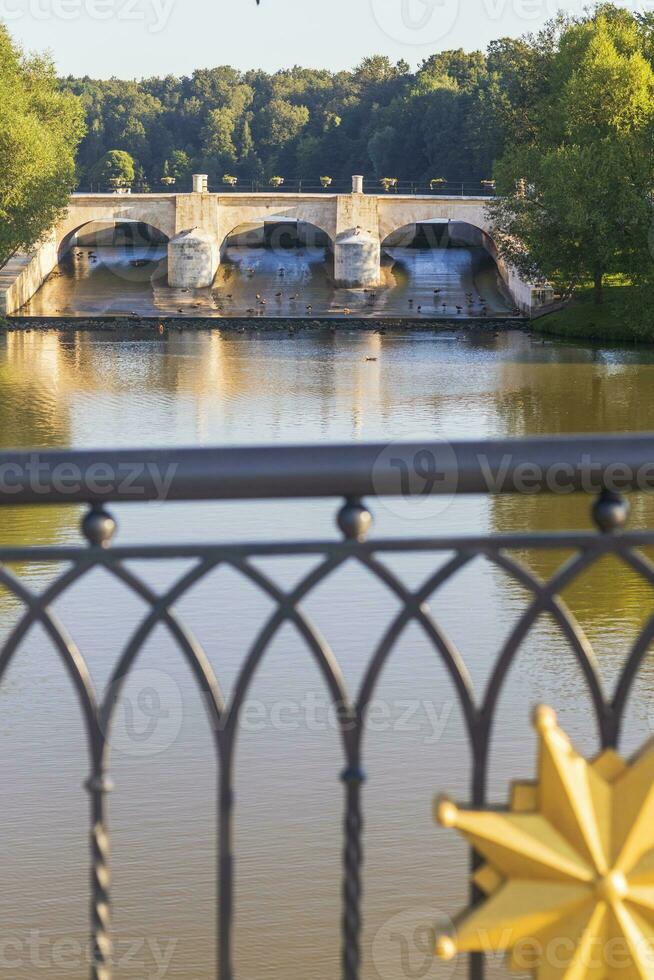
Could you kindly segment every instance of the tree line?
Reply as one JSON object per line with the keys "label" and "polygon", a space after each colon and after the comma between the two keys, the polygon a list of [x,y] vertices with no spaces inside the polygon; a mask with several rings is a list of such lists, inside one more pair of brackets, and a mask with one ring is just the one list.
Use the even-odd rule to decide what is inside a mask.
{"label": "tree line", "polygon": [[241,72],[227,66],[198,70],[189,77],[150,78],[140,81],[64,79],[64,89],[82,100],[88,128],[78,152],[81,184],[96,184],[106,177],[105,153],[124,151],[133,159],[136,187],[159,190],[170,177],[187,190],[192,172],[208,173],[212,188],[221,185],[224,175],[235,176],[242,182],[265,182],[275,175],[317,183],[322,175],[340,179],[359,172],[378,179],[388,176],[423,182],[436,179],[480,181],[491,176],[494,162],[508,138],[512,121],[506,108],[523,98],[521,78],[528,62],[535,71],[536,50],[529,42],[506,39],[493,44],[487,53],[452,51],[431,55],[415,73],[402,61],[394,63],[384,56],[367,57],[352,71],[333,72],[296,67],[270,74],[260,70]]}

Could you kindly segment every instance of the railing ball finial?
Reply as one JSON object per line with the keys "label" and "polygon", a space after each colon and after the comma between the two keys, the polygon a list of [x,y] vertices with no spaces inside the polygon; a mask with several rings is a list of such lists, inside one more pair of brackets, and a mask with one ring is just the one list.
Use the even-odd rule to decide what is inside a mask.
{"label": "railing ball finial", "polygon": [[98,793],[107,794],[113,792],[114,788],[114,782],[107,774],[93,775],[85,782],[84,787],[91,793]]}
{"label": "railing ball finial", "polygon": [[592,511],[593,520],[602,533],[609,533],[621,530],[625,527],[629,513],[629,504],[625,497],[618,493],[604,490],[594,503]]}
{"label": "railing ball finial", "polygon": [[340,777],[342,782],[346,784],[362,784],[366,782],[366,773],[361,766],[353,765],[348,767],[342,771]]}
{"label": "railing ball finial", "polygon": [[340,510],[337,519],[338,526],[346,539],[361,542],[365,540],[373,524],[372,514],[359,498],[349,498]]}
{"label": "railing ball finial", "polygon": [[82,520],[82,532],[89,544],[93,547],[107,548],[111,542],[117,528],[117,524],[115,520],[104,508],[102,504],[93,504]]}

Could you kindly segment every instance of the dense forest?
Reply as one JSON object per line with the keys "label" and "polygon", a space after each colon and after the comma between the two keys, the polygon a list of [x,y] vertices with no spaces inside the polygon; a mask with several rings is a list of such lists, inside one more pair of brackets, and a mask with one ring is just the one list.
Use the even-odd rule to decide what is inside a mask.
{"label": "dense forest", "polygon": [[555,25],[536,38],[498,40],[485,52],[448,51],[430,56],[415,73],[402,61],[394,64],[385,56],[366,57],[354,71],[335,73],[296,67],[270,75],[257,69],[243,73],[227,66],[198,70],[190,77],[153,78],[140,81],[65,79],[64,87],[81,98],[87,117],[87,134],[80,147],[78,159],[82,187],[100,183],[97,164],[108,151],[126,151],[136,163],[135,189],[160,190],[162,177],[173,177],[184,188],[192,172],[207,172],[214,187],[227,173],[244,180],[264,181],[275,175],[317,181],[323,174],[342,179],[356,172],[375,177],[390,175],[408,180],[481,180],[492,176],[493,165],[515,126],[523,126],[530,107],[537,100],[544,59],[551,57],[555,42]]}

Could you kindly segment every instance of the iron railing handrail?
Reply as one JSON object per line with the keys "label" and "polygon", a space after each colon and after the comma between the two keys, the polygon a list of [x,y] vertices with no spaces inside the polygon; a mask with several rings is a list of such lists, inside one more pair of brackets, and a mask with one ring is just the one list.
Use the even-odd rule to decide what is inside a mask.
{"label": "iron railing handrail", "polygon": [[551,493],[654,490],[654,434],[580,435],[447,443],[443,442],[266,447],[104,450],[37,450],[0,452],[0,504],[86,503],[162,500],[235,500],[472,494]]}
{"label": "iron railing handrail", "polygon": [[[414,179],[399,178],[395,184],[385,189],[381,179],[371,176],[364,176],[364,194],[386,196],[390,195],[447,196],[481,196],[494,197],[497,193],[496,186],[487,180],[464,178],[445,180],[432,186],[430,178]],[[280,186],[271,185],[268,179],[253,179],[241,178],[236,185],[226,184],[219,180],[211,182],[209,189],[211,194],[267,193],[281,196],[285,193],[351,194],[352,190],[352,177],[334,178],[328,186],[323,185],[317,177],[284,177],[284,181]],[[132,194],[152,194],[156,195],[185,194],[191,192],[190,180],[182,179],[172,186],[154,184],[150,190],[133,190]],[[106,193],[114,195],[117,191],[90,182],[78,186],[76,193]]]}

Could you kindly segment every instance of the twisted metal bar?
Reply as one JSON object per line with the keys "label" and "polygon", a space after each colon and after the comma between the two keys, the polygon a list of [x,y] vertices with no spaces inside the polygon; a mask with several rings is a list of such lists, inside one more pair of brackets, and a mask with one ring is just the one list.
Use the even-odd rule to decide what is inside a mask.
{"label": "twisted metal bar", "polygon": [[219,852],[218,883],[219,933],[218,962],[219,980],[233,980],[232,960],[232,932],[234,888],[233,883],[234,868],[233,845],[233,810],[234,804],[232,782],[232,765],[223,761],[220,774],[218,809],[218,832]]}
{"label": "twisted metal bar", "polygon": [[363,820],[361,805],[361,788],[366,776],[358,764],[346,768],[341,777],[345,785],[344,849],[343,856],[344,871],[343,886],[343,912],[342,927],[343,931],[342,970],[343,980],[359,980],[361,958],[360,941],[362,923],[361,908],[362,889],[361,878],[361,871],[363,860],[363,848],[362,844]]}
{"label": "twisted metal bar", "polygon": [[112,980],[113,973],[110,894],[111,874],[109,862],[110,854],[110,842],[106,811],[106,794],[111,788],[109,781],[101,772],[93,776],[87,784],[91,797],[91,846],[92,860],[91,883],[92,901],[91,908],[92,932],[91,938],[92,946],[91,980]]}

